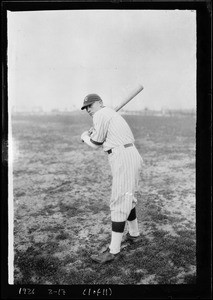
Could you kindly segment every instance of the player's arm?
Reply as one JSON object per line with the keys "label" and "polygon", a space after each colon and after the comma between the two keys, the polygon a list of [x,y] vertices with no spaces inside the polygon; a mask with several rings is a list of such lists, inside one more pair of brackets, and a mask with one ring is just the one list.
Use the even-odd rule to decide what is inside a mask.
{"label": "player's arm", "polygon": [[105,119],[101,114],[96,114],[98,115],[94,115],[93,120],[93,126],[89,131],[85,131],[82,135],[81,137],[82,141],[89,145],[91,147],[95,149],[97,149],[104,143],[106,134],[106,128],[105,124],[106,120]]}
{"label": "player's arm", "polygon": [[81,136],[81,140],[86,143],[86,144],[94,149],[98,149],[103,143],[100,143],[95,141],[91,138],[90,137],[90,133],[88,131],[84,131],[86,132],[83,132]]}

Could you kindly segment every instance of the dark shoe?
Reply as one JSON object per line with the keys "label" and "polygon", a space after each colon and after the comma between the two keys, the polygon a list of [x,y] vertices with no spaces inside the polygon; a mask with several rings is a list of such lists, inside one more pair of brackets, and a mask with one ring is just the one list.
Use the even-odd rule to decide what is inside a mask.
{"label": "dark shoe", "polygon": [[140,235],[136,237],[130,235],[129,232],[125,235],[124,240],[124,242],[128,242],[135,243],[139,242],[143,239],[142,238]]}
{"label": "dark shoe", "polygon": [[108,251],[110,250],[108,248],[105,252],[98,255],[93,255],[92,254],[91,259],[94,261],[102,264],[113,261],[114,260],[119,256],[120,252],[116,254],[112,254]]}

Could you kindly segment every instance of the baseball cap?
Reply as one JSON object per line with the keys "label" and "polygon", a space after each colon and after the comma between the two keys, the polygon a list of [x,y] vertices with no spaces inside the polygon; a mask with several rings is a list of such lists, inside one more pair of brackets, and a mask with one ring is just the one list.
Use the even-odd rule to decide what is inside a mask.
{"label": "baseball cap", "polygon": [[81,109],[82,110],[86,108],[88,106],[92,104],[97,101],[101,101],[102,99],[96,94],[90,94],[86,96],[84,100],[83,105]]}

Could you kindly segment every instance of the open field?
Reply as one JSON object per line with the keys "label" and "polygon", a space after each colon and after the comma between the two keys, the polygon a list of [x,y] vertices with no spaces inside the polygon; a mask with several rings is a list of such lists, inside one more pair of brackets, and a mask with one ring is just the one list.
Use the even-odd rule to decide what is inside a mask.
{"label": "open field", "polygon": [[14,214],[14,280],[15,284],[151,284],[182,284],[195,283],[196,277],[195,194],[195,134],[196,120],[192,117],[184,117],[124,116],[132,129],[136,140],[136,145],[145,162],[144,168],[141,173],[137,212],[140,229],[143,239],[140,245],[123,249],[120,260],[102,267],[92,262],[90,256],[109,243],[111,227],[109,205],[111,189],[111,177],[107,155],[100,150],[92,150],[80,141],[80,134],[91,127],[91,119],[87,116],[48,115],[50,116],[14,116],[12,120],[14,153],[13,174]]}

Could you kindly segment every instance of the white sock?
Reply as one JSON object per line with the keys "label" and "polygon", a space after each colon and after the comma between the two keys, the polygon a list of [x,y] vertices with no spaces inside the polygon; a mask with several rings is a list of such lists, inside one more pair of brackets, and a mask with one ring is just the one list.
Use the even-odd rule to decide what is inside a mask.
{"label": "white sock", "polygon": [[129,234],[132,236],[136,237],[140,235],[139,231],[137,217],[135,220],[131,221],[127,221],[128,226],[129,230]]}
{"label": "white sock", "polygon": [[111,236],[111,242],[109,247],[110,249],[110,253],[115,254],[119,253],[120,252],[120,248],[122,239],[123,233],[117,232],[112,231]]}

